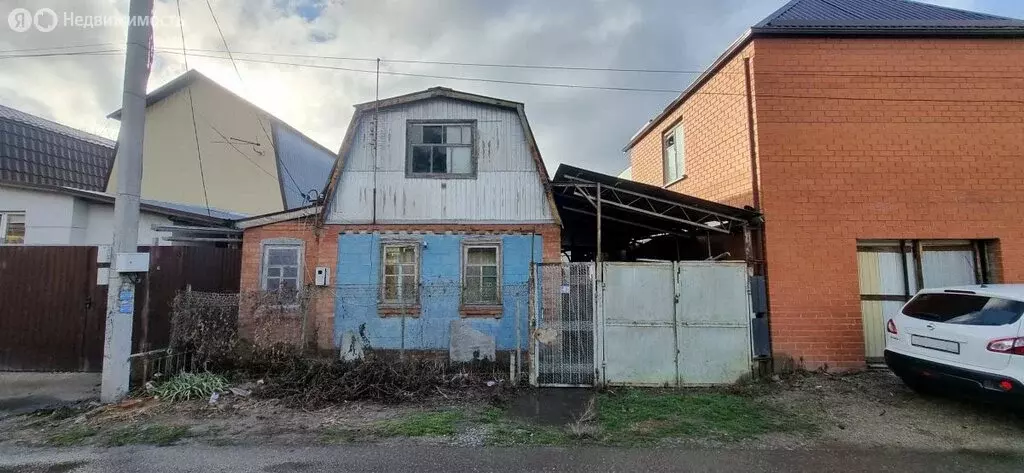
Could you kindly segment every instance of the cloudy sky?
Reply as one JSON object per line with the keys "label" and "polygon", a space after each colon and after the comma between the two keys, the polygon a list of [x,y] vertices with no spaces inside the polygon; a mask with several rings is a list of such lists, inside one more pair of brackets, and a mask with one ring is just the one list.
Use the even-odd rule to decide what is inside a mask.
{"label": "cloudy sky", "polygon": [[[205,0],[179,0],[189,65],[209,76],[332,149],[338,149],[355,103],[373,100],[375,75],[368,73],[246,61],[268,61],[373,70],[374,62],[266,56],[270,53],[383,59],[382,70],[444,76],[618,87],[682,90],[696,75],[493,68],[401,63],[388,60],[419,60],[470,63],[523,64],[700,71],[748,27],[784,4],[786,0],[523,0],[517,1],[457,0],[210,0],[230,49],[236,53],[237,75],[229,60],[209,57],[224,48]],[[76,50],[96,51],[122,47],[126,27],[86,28],[61,24],[52,32],[14,32],[0,21],[0,103],[111,138],[116,136],[118,123],[103,117],[120,106],[124,57],[121,53],[5,58],[5,54],[67,53],[69,49],[15,52],[11,50],[97,45]],[[380,75],[381,98],[438,85],[523,102],[550,171],[562,162],[614,174],[628,165],[621,149],[632,134],[676,96],[672,93],[573,89],[387,75]],[[148,88],[154,89],[185,71],[175,0],[155,0],[157,55]],[[12,8],[52,8],[62,19],[65,15],[114,17],[127,15],[128,0],[4,0],[0,13],[5,19]],[[931,3],[1024,19],[1024,2],[1013,0],[926,0]]]}

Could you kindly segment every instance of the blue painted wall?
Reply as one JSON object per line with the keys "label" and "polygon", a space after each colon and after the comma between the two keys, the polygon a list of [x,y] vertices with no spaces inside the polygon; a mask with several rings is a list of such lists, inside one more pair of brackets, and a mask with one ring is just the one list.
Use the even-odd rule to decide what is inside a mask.
{"label": "blue painted wall", "polygon": [[[342,335],[348,331],[359,333],[360,326],[365,324],[365,334],[373,348],[397,349],[402,346],[402,319],[396,316],[382,316],[378,314],[380,274],[381,242],[392,240],[421,241],[420,310],[418,317],[405,317],[405,349],[448,350],[450,322],[461,317],[459,313],[461,284],[461,248],[464,241],[480,240],[484,237],[472,235],[441,234],[405,235],[361,233],[339,235],[338,265],[335,272],[336,297],[334,342],[337,347]],[[473,317],[468,319],[475,329],[495,337],[497,350],[515,349],[516,344],[516,309],[518,301],[521,347],[526,349],[528,336],[528,280],[531,261],[540,262],[542,255],[542,237],[538,235],[487,236],[483,241],[500,239],[502,251],[502,297],[503,313],[501,317]]]}

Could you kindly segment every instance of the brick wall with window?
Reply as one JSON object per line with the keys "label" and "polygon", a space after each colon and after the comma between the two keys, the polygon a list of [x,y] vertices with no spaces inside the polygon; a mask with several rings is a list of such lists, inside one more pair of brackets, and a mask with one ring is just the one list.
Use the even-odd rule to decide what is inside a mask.
{"label": "brick wall with window", "polygon": [[[276,282],[279,273],[283,279],[292,261],[293,248],[301,248],[299,268],[301,278],[299,290],[306,291],[309,300],[308,319],[311,324],[308,343],[322,350],[335,349],[335,304],[338,275],[336,271],[358,271],[361,279],[379,292],[372,295],[375,317],[385,319],[403,312],[411,316],[418,307],[415,291],[423,270],[419,264],[422,248],[411,244],[402,234],[462,234],[471,236],[453,258],[462,264],[456,269],[463,279],[456,295],[463,300],[456,316],[493,318],[500,315],[501,300],[498,291],[502,284],[498,271],[501,259],[500,235],[535,234],[541,237],[541,247],[537,248],[543,262],[558,262],[560,258],[560,227],[554,224],[408,225],[326,225],[320,229],[314,228],[312,218],[283,222],[248,229],[244,232],[241,289],[243,293],[290,286],[290,282]],[[301,343],[301,315],[298,308],[289,308],[284,315],[269,317],[243,307],[240,316],[240,328],[243,336],[262,344],[282,342],[296,344]],[[357,251],[380,251],[383,264],[378,272],[365,268],[338,268],[339,235],[346,232],[382,233],[392,235],[376,248]],[[315,269],[324,265],[332,270],[331,287],[314,287]],[[280,273],[275,269],[264,270],[272,255],[275,259],[267,268],[281,267]],[[522,317],[527,318],[524,305]],[[399,288],[404,297],[399,298]]]}
{"label": "brick wall with window", "polygon": [[[995,39],[758,39],[754,66],[762,205],[765,212],[773,347],[777,355],[787,354],[808,367],[863,368],[866,353],[858,285],[858,240],[900,239],[945,240],[987,240],[993,274],[1005,282],[1024,281],[1024,197],[1018,189],[1024,172],[1024,89],[1019,78],[1024,76],[1024,41]],[[792,95],[865,98],[869,101],[779,97]]]}
{"label": "brick wall with window", "polygon": [[743,58],[755,56],[752,44],[746,48],[724,66],[720,72],[706,82],[695,95],[667,116],[629,150],[632,180],[658,186],[666,186],[671,190],[718,202],[741,207],[753,203],[753,192]]}

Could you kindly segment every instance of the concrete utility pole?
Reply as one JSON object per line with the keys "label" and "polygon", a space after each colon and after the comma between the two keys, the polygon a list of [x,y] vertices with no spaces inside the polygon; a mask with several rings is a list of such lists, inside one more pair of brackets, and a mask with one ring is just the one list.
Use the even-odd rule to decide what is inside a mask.
{"label": "concrete utility pole", "polygon": [[151,23],[153,0],[130,0],[122,109],[118,139],[117,162],[117,193],[114,209],[115,224],[108,292],[101,394],[102,402],[116,402],[128,394],[134,299],[134,282],[131,273],[122,272],[129,269],[129,261],[121,255],[137,253],[145,116],[146,88],[149,76],[152,33]]}

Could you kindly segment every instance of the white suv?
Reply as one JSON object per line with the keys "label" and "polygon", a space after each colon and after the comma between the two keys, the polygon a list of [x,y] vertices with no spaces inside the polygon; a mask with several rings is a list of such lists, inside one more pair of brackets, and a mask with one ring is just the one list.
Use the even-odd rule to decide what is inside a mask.
{"label": "white suv", "polygon": [[918,391],[928,391],[938,386],[1007,397],[1024,396],[1024,331],[1021,324],[1024,311],[1024,285],[981,285],[922,290],[886,323],[885,363],[910,387]]}

